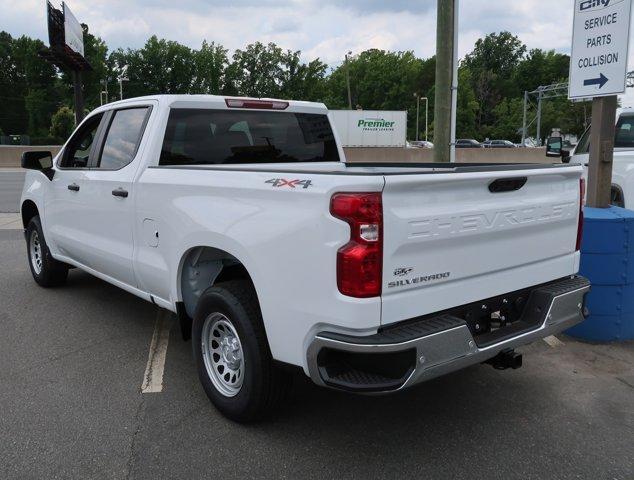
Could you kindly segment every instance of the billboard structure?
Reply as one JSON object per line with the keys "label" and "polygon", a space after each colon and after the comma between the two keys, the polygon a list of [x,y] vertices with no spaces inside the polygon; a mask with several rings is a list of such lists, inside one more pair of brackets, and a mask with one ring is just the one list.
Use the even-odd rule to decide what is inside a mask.
{"label": "billboard structure", "polygon": [[73,76],[75,104],[75,116],[77,124],[83,119],[83,98],[81,72],[86,71],[91,71],[92,67],[84,57],[83,28],[67,5],[63,2],[61,10],[56,8],[47,0],[47,14],[49,41],[50,47],[39,52],[39,55],[59,68],[71,72]]}

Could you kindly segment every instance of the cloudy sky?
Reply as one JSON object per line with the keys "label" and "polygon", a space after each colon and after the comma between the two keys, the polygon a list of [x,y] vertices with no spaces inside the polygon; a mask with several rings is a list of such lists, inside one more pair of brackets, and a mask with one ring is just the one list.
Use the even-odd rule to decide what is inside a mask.
{"label": "cloudy sky", "polygon": [[[195,48],[205,39],[218,42],[231,50],[255,41],[274,42],[284,48],[302,51],[306,61],[318,57],[330,65],[338,65],[347,51],[357,52],[370,48],[393,50],[412,50],[422,58],[433,55],[435,48],[435,0],[137,0],[69,0],[68,4],[80,22],[87,23],[92,32],[103,38],[111,48],[141,46],[151,34],[175,40]],[[460,5],[460,29],[459,52],[461,57],[472,49],[475,41],[486,33],[507,30],[519,36],[529,48],[553,49],[569,54],[572,28],[572,0],[461,0]],[[0,0],[0,29],[15,35],[28,35],[46,40],[45,0]],[[634,91],[629,93],[624,103],[634,105]],[[630,49],[630,69],[634,69],[634,49]]]}

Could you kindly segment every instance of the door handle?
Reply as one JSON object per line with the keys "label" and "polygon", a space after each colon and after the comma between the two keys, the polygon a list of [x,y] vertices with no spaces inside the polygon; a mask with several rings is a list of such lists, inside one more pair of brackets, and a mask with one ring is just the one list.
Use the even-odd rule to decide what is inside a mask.
{"label": "door handle", "polygon": [[128,191],[121,188],[117,188],[111,192],[113,196],[125,198],[128,197]]}
{"label": "door handle", "polygon": [[80,186],[74,183],[67,186],[68,190],[74,191],[76,192],[80,190]]}

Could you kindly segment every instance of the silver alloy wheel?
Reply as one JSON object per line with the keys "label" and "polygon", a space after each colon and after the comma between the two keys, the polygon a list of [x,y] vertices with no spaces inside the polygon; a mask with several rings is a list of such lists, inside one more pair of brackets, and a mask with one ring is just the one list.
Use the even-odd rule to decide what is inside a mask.
{"label": "silver alloy wheel", "polygon": [[238,394],[243,384],[245,366],[242,346],[237,332],[229,319],[221,313],[216,312],[209,315],[205,320],[201,337],[203,358],[208,375],[216,389],[223,395],[227,397],[232,397]]}
{"label": "silver alloy wheel", "polygon": [[42,248],[37,230],[34,229],[31,233],[29,241],[29,247],[30,259],[33,270],[38,276],[42,270]]}

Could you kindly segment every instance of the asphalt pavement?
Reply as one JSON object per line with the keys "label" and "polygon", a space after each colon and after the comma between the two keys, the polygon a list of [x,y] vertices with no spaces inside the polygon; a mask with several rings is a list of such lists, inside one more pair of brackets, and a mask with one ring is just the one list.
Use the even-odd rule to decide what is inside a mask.
{"label": "asphalt pavement", "polygon": [[315,387],[304,377],[297,377],[290,402],[272,419],[253,425],[239,425],[225,419],[211,406],[197,380],[189,342],[181,341],[176,324],[170,330],[161,393],[140,393],[159,309],[154,306],[78,270],[71,270],[67,286],[43,290],[33,282],[26,262],[24,241],[20,230],[2,230],[0,240],[0,479],[46,478],[111,479],[202,478],[242,479],[249,478],[325,478],[578,479],[632,479],[634,470],[634,343],[606,346],[582,344],[562,335],[554,348],[542,341],[524,348],[524,368],[499,372],[488,366],[477,366],[431,381],[401,394],[379,397],[349,395]]}
{"label": "asphalt pavement", "polygon": [[19,202],[21,195],[25,174],[25,172],[17,169],[0,169],[0,213],[11,213],[19,211]]}

